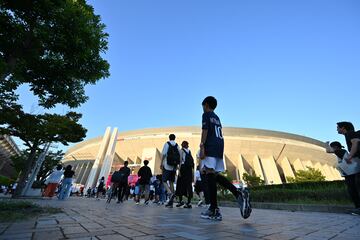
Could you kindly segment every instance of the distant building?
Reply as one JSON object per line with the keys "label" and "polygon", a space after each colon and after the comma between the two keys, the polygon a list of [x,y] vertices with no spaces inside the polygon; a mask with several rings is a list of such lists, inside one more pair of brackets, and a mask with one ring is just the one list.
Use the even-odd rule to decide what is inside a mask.
{"label": "distant building", "polygon": [[15,177],[16,173],[15,170],[12,165],[11,157],[16,155],[20,155],[20,151],[15,143],[12,138],[6,135],[0,135],[0,175],[2,175],[11,178]]}
{"label": "distant building", "polygon": [[[341,179],[340,175],[334,166],[336,162],[335,157],[325,152],[324,143],[315,139],[288,133],[264,130],[240,128],[225,128],[222,129],[225,141],[224,161],[227,171],[234,180],[241,181],[244,173],[255,174],[263,179],[266,184],[280,184],[286,182],[286,177],[294,177],[295,171],[304,170],[307,166],[319,169],[328,181]],[[135,171],[141,166],[143,160],[149,160],[149,166],[155,174],[160,173],[161,153],[163,145],[168,139],[168,135],[173,133],[177,136],[176,141],[180,145],[183,140],[188,141],[194,157],[199,149],[201,128],[197,127],[175,127],[173,128],[163,128],[147,129],[118,133],[117,128],[112,131],[108,128],[103,136],[95,138],[79,143],[68,150],[64,156],[63,163],[74,165],[76,174],[76,182],[88,186],[95,186],[96,182],[103,176],[107,178],[109,174],[118,169],[126,159]]]}

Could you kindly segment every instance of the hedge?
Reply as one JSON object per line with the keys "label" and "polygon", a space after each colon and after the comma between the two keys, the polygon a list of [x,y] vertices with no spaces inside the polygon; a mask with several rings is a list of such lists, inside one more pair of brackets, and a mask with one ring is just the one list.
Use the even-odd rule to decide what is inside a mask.
{"label": "hedge", "polygon": [[[351,204],[351,201],[347,192],[347,189],[344,181],[335,181],[331,182],[312,182],[296,183],[277,185],[271,185],[261,186],[250,188],[251,198],[253,202],[266,202],[289,203],[308,203],[331,204]],[[221,197],[221,199],[226,200],[232,200],[234,199],[231,195],[226,195]]]}

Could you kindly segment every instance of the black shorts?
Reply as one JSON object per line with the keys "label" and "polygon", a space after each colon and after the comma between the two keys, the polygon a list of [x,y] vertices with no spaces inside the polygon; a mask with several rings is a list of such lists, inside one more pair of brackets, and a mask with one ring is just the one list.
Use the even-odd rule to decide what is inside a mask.
{"label": "black shorts", "polygon": [[168,182],[166,181],[175,182],[175,179],[176,171],[171,171],[164,169],[163,172],[162,178],[163,182]]}

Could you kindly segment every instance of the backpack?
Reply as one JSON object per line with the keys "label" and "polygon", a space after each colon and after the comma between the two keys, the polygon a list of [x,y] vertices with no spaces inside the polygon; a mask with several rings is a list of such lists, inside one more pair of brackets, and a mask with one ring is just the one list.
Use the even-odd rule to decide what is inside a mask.
{"label": "backpack", "polygon": [[120,182],[126,182],[127,178],[124,169],[125,171],[124,167],[123,169],[114,172],[111,178],[111,182],[119,183]]}
{"label": "backpack", "polygon": [[192,168],[194,167],[194,160],[190,151],[189,152],[188,154],[184,149],[183,151],[185,154],[185,161],[183,165],[187,167]]}
{"label": "backpack", "polygon": [[178,150],[178,146],[176,143],[174,147],[170,142],[168,142],[169,148],[168,147],[167,158],[167,164],[171,166],[176,166],[180,164],[180,154]]}

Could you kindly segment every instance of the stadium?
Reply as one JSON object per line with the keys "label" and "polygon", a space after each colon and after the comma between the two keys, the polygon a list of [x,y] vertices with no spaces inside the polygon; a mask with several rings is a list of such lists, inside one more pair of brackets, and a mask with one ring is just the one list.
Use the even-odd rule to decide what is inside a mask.
{"label": "stadium", "polygon": [[[224,159],[227,172],[235,181],[241,182],[244,173],[258,176],[268,184],[277,184],[286,183],[288,177],[294,177],[295,172],[299,170],[305,170],[309,167],[319,169],[328,181],[338,180],[342,178],[335,167],[336,160],[335,156],[326,153],[323,142],[307,137],[281,132],[255,129],[224,127],[223,132],[225,143]],[[125,160],[129,161],[129,165],[135,174],[140,167],[143,160],[149,160],[149,166],[154,174],[160,174],[161,152],[164,144],[168,139],[169,134],[174,133],[179,144],[184,140],[188,141],[195,160],[200,141],[201,127],[178,127],[145,129],[118,133],[117,127],[112,130],[108,127],[103,136],[87,140],[73,146],[66,153],[63,160],[64,165],[71,164],[75,170],[75,183],[85,185],[86,188],[95,186],[101,176],[107,177],[114,171],[120,168]]]}

